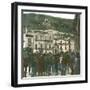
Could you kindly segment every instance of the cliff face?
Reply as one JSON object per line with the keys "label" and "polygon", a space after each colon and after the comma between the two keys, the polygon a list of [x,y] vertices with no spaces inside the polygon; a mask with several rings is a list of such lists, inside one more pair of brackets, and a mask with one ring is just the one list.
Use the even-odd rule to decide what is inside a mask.
{"label": "cliff face", "polygon": [[46,30],[51,29],[61,31],[59,32],[73,33],[73,28],[74,20],[70,19],[65,19],[51,16],[40,14],[36,14],[33,13],[29,14],[22,14],[22,23],[23,31],[26,26],[28,29],[29,30]]}

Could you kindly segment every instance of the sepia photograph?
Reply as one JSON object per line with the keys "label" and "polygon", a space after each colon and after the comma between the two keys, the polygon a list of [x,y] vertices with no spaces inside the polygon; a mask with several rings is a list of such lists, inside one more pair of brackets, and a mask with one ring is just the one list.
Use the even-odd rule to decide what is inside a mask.
{"label": "sepia photograph", "polygon": [[12,86],[16,87],[25,86],[31,86],[50,85],[63,84],[82,83],[86,83],[87,81],[87,7],[83,6],[74,6],[66,5],[46,4],[26,3],[14,2],[16,3],[12,3],[12,51],[11,78],[11,82]]}
{"label": "sepia photograph", "polygon": [[23,10],[22,13],[22,78],[32,77],[45,76],[52,76],[61,75],[59,76],[66,75],[79,75],[80,73],[80,14],[76,14],[60,13],[50,13],[36,12],[32,12]]}

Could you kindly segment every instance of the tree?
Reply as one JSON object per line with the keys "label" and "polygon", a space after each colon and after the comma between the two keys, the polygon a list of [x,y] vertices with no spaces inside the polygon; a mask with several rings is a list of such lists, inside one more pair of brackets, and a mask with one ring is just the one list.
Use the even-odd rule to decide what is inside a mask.
{"label": "tree", "polygon": [[75,43],[75,48],[76,52],[79,52],[80,48],[80,14],[76,14],[75,16],[74,23],[74,31]]}

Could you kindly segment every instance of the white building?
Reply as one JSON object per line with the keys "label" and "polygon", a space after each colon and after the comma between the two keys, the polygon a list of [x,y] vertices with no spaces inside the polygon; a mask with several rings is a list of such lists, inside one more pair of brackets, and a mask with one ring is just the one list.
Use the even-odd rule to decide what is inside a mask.
{"label": "white building", "polygon": [[[29,32],[28,33],[26,28],[26,31],[23,35],[23,41],[24,39],[23,48],[28,47],[32,48],[33,49],[33,53],[38,52],[41,50],[42,50],[42,53],[48,52],[47,53],[49,52],[54,53],[58,52],[57,53],[62,51],[65,52],[70,51],[68,50],[74,51],[74,41],[69,39],[66,40],[64,37],[62,40],[61,36],[65,33],[53,30],[32,30]],[[58,34],[60,35],[57,35]]]}

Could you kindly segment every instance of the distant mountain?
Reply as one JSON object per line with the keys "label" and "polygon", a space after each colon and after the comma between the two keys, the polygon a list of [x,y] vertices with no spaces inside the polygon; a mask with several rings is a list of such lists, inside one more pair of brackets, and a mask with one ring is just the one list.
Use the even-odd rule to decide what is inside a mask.
{"label": "distant mountain", "polygon": [[74,20],[70,19],[66,19],[55,17],[42,14],[37,14],[31,13],[33,14],[23,14],[22,17],[22,21],[23,31],[26,26],[28,29],[29,30],[46,30],[50,29],[57,30],[61,32],[73,33],[73,30]]}

